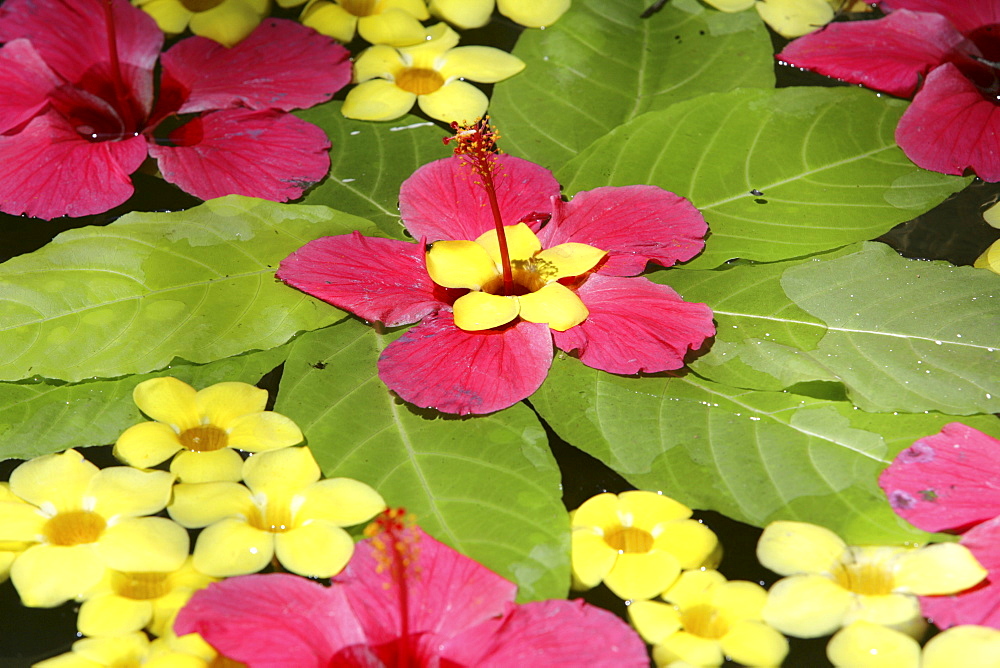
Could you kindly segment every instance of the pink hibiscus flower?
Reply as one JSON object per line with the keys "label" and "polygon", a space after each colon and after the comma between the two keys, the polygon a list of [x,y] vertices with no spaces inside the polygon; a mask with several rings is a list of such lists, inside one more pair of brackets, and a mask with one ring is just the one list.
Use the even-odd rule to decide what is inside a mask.
{"label": "pink hibiscus flower", "polygon": [[347,568],[326,587],[307,579],[285,574],[248,575],[227,579],[195,594],[178,615],[174,628],[178,635],[197,632],[223,655],[256,668],[351,666],[578,666],[584,657],[587,666],[649,666],[645,646],[637,634],[613,614],[578,601],[552,600],[515,605],[515,585],[414,527],[401,524],[401,510],[387,510],[365,533],[372,537],[360,542]]}
{"label": "pink hibiscus flower", "polygon": [[975,624],[1000,628],[1000,474],[1000,441],[961,423],[951,423],[943,427],[940,433],[919,440],[898,455],[890,466],[881,473],[879,483],[895,512],[908,522],[926,531],[953,531],[962,533],[961,544],[967,547],[990,574],[977,586],[955,595],[921,597],[922,612],[941,628],[962,624]]}
{"label": "pink hibiscus flower", "polygon": [[323,238],[307,244],[282,262],[277,276],[285,282],[360,317],[392,327],[421,321],[383,351],[378,363],[380,378],[405,401],[450,413],[481,414],[503,409],[531,395],[544,381],[553,357],[553,347],[576,352],[585,365],[620,375],[671,370],[683,367],[685,354],[715,333],[711,311],[706,305],[682,301],[673,289],[638,276],[650,261],[666,267],[700,252],[707,227],[701,214],[685,199],[653,186],[605,187],[579,193],[569,203],[561,201],[559,185],[548,170],[525,160],[495,153],[495,133],[483,123],[459,131],[457,155],[421,166],[401,187],[400,210],[406,228],[420,243],[350,235]]}
{"label": "pink hibiscus flower", "polygon": [[879,5],[890,14],[879,20],[828,24],[827,28],[794,41],[776,57],[796,66],[913,100],[898,124],[895,135],[899,147],[920,167],[948,174],[961,174],[969,167],[985,181],[1000,182],[1000,68],[1000,0],[885,0]]}
{"label": "pink hibiscus flower", "polygon": [[133,192],[130,176],[149,155],[156,159],[164,178],[204,200],[228,194],[243,194],[281,201],[299,197],[305,188],[324,177],[329,167],[329,140],[321,129],[285,112],[325,102],[351,79],[349,52],[329,38],[289,20],[269,19],[231,50],[201,36],[182,40],[162,56],[158,98],[154,104],[153,72],[164,38],[152,18],[124,0],[6,0],[0,10],[0,113],[0,211],[49,219],[62,215],[80,216],[105,211],[125,201]]}

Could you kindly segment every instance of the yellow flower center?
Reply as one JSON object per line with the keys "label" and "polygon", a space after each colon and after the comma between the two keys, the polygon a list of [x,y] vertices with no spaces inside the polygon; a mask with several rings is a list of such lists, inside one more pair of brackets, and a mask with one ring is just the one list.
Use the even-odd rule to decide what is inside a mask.
{"label": "yellow flower center", "polygon": [[181,4],[189,11],[195,13],[205,12],[222,4],[226,0],[181,0]]}
{"label": "yellow flower center", "polygon": [[369,16],[373,14],[378,0],[338,0],[341,7],[354,16],[361,17]]}
{"label": "yellow flower center", "polygon": [[651,550],[654,542],[652,535],[645,530],[633,527],[617,527],[604,533],[604,540],[611,548],[621,553],[646,553]]}
{"label": "yellow flower center", "polygon": [[106,526],[105,519],[100,515],[91,511],[78,510],[59,513],[47,521],[43,527],[42,532],[47,542],[53,545],[68,546],[95,542],[102,534]]}
{"label": "yellow flower center", "polygon": [[287,503],[277,504],[265,502],[263,510],[255,504],[248,519],[250,526],[262,531],[273,533],[283,533],[293,528],[290,510]]}
{"label": "yellow flower center", "polygon": [[128,573],[115,571],[112,575],[112,587],[115,593],[122,597],[134,600],[149,600],[161,598],[171,591],[169,573],[141,572]]}
{"label": "yellow flower center", "polygon": [[886,595],[892,593],[894,580],[892,572],[879,561],[866,560],[854,563],[840,563],[832,572],[835,581],[843,588],[859,595]]}
{"label": "yellow flower center", "polygon": [[682,613],[681,618],[684,629],[688,632],[706,639],[720,639],[729,631],[726,619],[720,614],[718,609],[708,604],[699,604],[686,609]]}
{"label": "yellow flower center", "polygon": [[395,78],[395,82],[398,87],[417,95],[424,95],[432,93],[441,88],[444,84],[444,79],[438,72],[432,69],[411,67],[406,68],[399,72]]}
{"label": "yellow flower center", "polygon": [[180,441],[183,447],[191,451],[200,452],[214,451],[227,447],[228,443],[228,437],[225,431],[213,425],[209,424],[188,429],[180,434]]}

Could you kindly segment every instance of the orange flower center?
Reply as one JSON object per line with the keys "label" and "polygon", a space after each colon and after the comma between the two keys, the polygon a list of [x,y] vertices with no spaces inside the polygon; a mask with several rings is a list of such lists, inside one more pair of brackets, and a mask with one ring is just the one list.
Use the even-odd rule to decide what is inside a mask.
{"label": "orange flower center", "polygon": [[431,93],[441,88],[444,84],[444,79],[438,72],[432,69],[411,67],[402,70],[396,77],[395,83],[399,87],[407,91],[417,95],[423,95]]}
{"label": "orange flower center", "polygon": [[688,632],[706,639],[720,639],[729,631],[727,621],[720,615],[718,610],[709,604],[700,604],[687,609],[682,612],[681,619],[684,629]]}
{"label": "orange flower center", "polygon": [[112,587],[116,594],[132,600],[149,600],[161,598],[171,591],[169,573],[143,572],[136,572],[128,573],[115,571],[112,575]]}
{"label": "orange flower center", "polygon": [[340,0],[339,4],[350,14],[357,17],[365,17],[373,14],[378,0]]}
{"label": "orange flower center", "polygon": [[228,443],[228,437],[225,431],[213,425],[209,424],[188,429],[180,434],[180,441],[183,447],[191,451],[200,452],[214,451],[227,447]]}
{"label": "orange flower center", "polygon": [[835,581],[843,588],[857,594],[874,596],[891,594],[893,589],[893,577],[891,572],[878,561],[864,561],[856,563],[840,563],[832,572]]}
{"label": "orange flower center", "polygon": [[189,11],[195,13],[205,12],[222,4],[225,0],[181,0],[181,4]]}
{"label": "orange flower center", "polygon": [[291,515],[288,504],[274,504],[265,502],[264,510],[255,505],[251,511],[248,522],[254,528],[272,533],[283,533],[293,528]]}
{"label": "orange flower center", "polygon": [[49,545],[68,546],[95,542],[102,534],[106,526],[105,519],[100,515],[91,511],[79,510],[59,513],[47,521],[43,527],[42,532]]}
{"label": "orange flower center", "polygon": [[620,526],[604,533],[604,540],[609,546],[620,553],[646,553],[651,550],[654,542],[652,535],[647,531],[633,527],[624,527]]}

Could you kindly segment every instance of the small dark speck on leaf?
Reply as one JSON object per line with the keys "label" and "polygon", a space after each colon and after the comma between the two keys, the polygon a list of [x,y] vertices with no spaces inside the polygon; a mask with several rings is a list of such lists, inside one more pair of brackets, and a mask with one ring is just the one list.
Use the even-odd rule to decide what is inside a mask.
{"label": "small dark speck on leaf", "polygon": [[320,361],[310,365],[314,368],[318,370],[322,370],[326,368],[327,364],[321,361]]}

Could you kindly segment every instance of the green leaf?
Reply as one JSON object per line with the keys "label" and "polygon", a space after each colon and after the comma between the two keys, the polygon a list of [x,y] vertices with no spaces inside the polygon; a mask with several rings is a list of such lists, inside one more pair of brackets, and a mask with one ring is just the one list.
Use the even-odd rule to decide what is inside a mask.
{"label": "green leaf", "polygon": [[653,184],[688,198],[703,212],[711,228],[705,251],[685,266],[710,269],[736,257],[768,262],[800,257],[879,236],[896,224],[928,211],[971,180],[922,170],[911,163],[894,142],[894,128],[906,105],[902,102],[855,88],[802,88],[771,90],[743,90],[707,95],[641,116],[593,144],[556,174],[568,193],[608,185]]}
{"label": "green leaf", "polygon": [[343,316],[341,311],[276,281],[273,275],[280,261],[308,241],[327,235],[374,230],[371,222],[319,206],[287,205],[230,195],[178,213],[131,213],[105,227],[90,227],[63,232],[44,248],[0,264],[0,380],[16,380],[36,376],[71,381],[149,372],[179,360],[202,363],[283,344],[297,332],[324,327]]}
{"label": "green leaf", "polygon": [[[826,525],[853,543],[872,543],[927,539],[924,535],[895,516],[877,485],[877,476],[894,455],[920,437],[934,433],[956,417],[937,414],[876,414],[860,411],[847,402],[822,400],[786,393],[743,390],[706,381],[691,375],[683,377],[622,377],[587,368],[577,360],[559,354],[543,387],[530,400],[559,436],[596,457],[641,489],[659,490],[693,507],[713,510],[760,527],[780,518]],[[961,421],[993,435],[1000,435],[1000,425],[994,417],[976,416]]]}
{"label": "green leaf", "polygon": [[451,156],[451,151],[443,145],[442,138],[451,134],[433,123],[410,114],[387,124],[346,119],[341,112],[342,102],[334,101],[307,110],[297,111],[296,115],[321,127],[331,139],[331,169],[327,178],[305,196],[302,203],[326,205],[373,221],[380,229],[397,238],[404,238],[397,202],[400,186],[420,165]]}
{"label": "green leaf", "polygon": [[287,355],[289,346],[282,347],[228,358],[204,365],[173,365],[164,370],[111,381],[93,381],[67,385],[56,385],[48,383],[0,383],[0,460],[11,458],[26,459],[67,449],[113,443],[126,428],[145,419],[133,402],[132,389],[141,382],[153,377],[172,376],[187,382],[198,389],[223,381],[238,381],[255,384],[267,373],[281,364]]}
{"label": "green leaf", "polygon": [[729,14],[709,9],[694,0],[674,0],[648,19],[639,18],[649,2],[645,0],[577,0],[556,24],[543,31],[531,30],[522,33],[513,52],[527,64],[524,72],[495,86],[489,112],[503,134],[504,151],[555,169],[613,129],[643,113],[710,92],[728,91],[737,86],[769,88],[774,86],[773,49],[767,31],[756,12]]}
{"label": "green leaf", "polygon": [[518,584],[520,601],[566,596],[569,583],[569,518],[562,504],[559,470],[548,447],[545,432],[532,411],[521,403],[499,413],[473,418],[460,418],[414,409],[395,398],[377,376],[376,359],[394,335],[383,335],[352,318],[332,327],[300,336],[294,343],[282,377],[276,409],[298,422],[326,476],[352,477],[375,487],[391,506],[403,506],[416,514],[418,523],[432,535]]}

